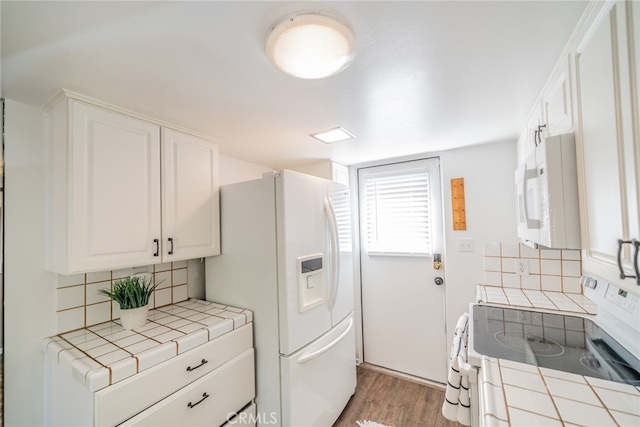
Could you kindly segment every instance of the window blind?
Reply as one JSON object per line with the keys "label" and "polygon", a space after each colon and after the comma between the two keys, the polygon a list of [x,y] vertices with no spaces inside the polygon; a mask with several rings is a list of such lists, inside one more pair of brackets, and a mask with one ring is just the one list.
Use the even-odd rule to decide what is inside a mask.
{"label": "window blind", "polygon": [[336,225],[338,230],[339,246],[340,252],[352,252],[353,249],[352,244],[351,217],[350,193],[342,187],[330,190],[331,199],[336,217]]}
{"label": "window blind", "polygon": [[430,256],[432,251],[431,232],[431,213],[429,185],[429,176],[426,170],[420,169],[397,174],[372,175],[366,178],[365,185],[365,192],[367,251],[371,254],[382,254],[423,255]]}

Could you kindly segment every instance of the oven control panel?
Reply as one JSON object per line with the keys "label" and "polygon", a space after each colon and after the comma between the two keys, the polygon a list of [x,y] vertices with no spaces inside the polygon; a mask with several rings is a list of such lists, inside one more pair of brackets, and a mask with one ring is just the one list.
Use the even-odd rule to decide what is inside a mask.
{"label": "oven control panel", "polygon": [[[598,313],[597,317],[599,322],[610,334],[640,360],[640,298],[636,295],[594,276],[589,277],[590,281],[587,281],[584,275],[580,282],[583,284],[584,295],[596,304]],[[587,285],[587,282],[596,284],[592,287]]]}
{"label": "oven control panel", "polygon": [[605,296],[606,300],[610,301],[619,307],[631,313],[635,311],[638,302],[638,298],[632,294],[629,293],[625,290],[618,288],[614,286],[610,285],[607,289]]}

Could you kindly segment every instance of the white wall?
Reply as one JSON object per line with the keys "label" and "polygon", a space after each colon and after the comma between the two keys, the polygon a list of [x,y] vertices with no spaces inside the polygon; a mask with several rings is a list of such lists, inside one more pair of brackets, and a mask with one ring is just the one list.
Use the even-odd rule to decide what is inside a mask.
{"label": "white wall", "polygon": [[220,185],[224,185],[239,182],[262,178],[263,173],[274,170],[272,168],[224,156],[219,156],[219,162],[220,172],[219,177]]}
{"label": "white wall", "polygon": [[5,199],[5,321],[4,416],[5,425],[18,426],[34,426],[43,425],[44,391],[44,369],[41,343],[43,338],[53,335],[55,323],[55,274],[45,272],[45,162],[46,150],[43,133],[43,117],[40,110],[10,101],[6,102],[5,145],[6,188]]}
{"label": "white wall", "polygon": [[[6,104],[5,143],[6,179],[5,210],[5,318],[4,419],[5,425],[18,426],[44,426],[44,367],[41,343],[44,338],[55,334],[56,288],[56,274],[45,272],[45,170],[46,148],[44,130],[44,117],[40,110],[8,100]],[[222,156],[220,160],[220,182],[224,184],[258,178],[271,168]],[[189,263],[189,289],[191,297],[202,297],[204,293],[204,263],[192,259]]]}
{"label": "white wall", "polygon": [[[445,258],[446,309],[448,342],[452,340],[452,334],[459,316],[468,309],[469,303],[475,299],[475,287],[484,281],[483,244],[487,242],[496,242],[517,243],[517,235],[514,174],[516,167],[516,143],[514,141],[479,145],[440,153],[442,171],[445,218]],[[467,231],[453,231],[451,200],[451,179],[464,177],[466,223]],[[475,253],[457,252],[457,238],[473,238],[475,245]]]}
{"label": "white wall", "polygon": [[[263,173],[271,171],[271,168],[261,165],[232,158],[224,156],[219,156],[219,166],[220,170],[219,177],[220,185],[224,185],[261,178]],[[205,299],[205,267],[204,260],[189,260],[188,265],[188,274],[189,298]]]}

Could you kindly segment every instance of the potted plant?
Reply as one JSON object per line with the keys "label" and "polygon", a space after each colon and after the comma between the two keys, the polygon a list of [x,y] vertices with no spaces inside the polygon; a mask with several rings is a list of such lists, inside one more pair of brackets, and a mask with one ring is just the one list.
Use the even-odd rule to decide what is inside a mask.
{"label": "potted plant", "polygon": [[128,329],[136,329],[141,327],[146,323],[149,307],[148,305],[150,297],[159,283],[151,284],[150,275],[137,275],[118,280],[112,284],[111,289],[100,289],[98,292],[109,297],[115,301],[120,305],[120,316],[123,328]]}

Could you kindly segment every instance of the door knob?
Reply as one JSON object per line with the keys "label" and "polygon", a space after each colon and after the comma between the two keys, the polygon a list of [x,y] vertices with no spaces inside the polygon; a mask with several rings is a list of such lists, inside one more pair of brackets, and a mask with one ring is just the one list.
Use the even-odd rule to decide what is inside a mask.
{"label": "door knob", "polygon": [[434,283],[439,286],[443,284],[444,282],[443,278],[439,277],[437,277],[434,279]]}

